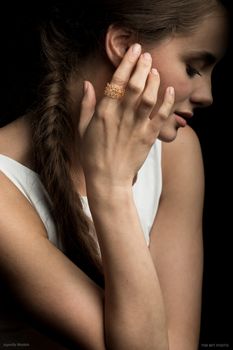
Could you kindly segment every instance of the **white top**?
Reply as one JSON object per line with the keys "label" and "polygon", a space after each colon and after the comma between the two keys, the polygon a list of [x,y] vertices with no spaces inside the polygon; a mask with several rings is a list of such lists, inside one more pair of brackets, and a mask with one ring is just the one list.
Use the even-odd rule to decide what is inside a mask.
{"label": "white top", "polygon": [[[158,139],[149,152],[148,156],[138,174],[136,183],[133,186],[133,193],[135,202],[146,241],[149,245],[149,235],[157,210],[162,188],[161,153],[161,143]],[[50,211],[51,202],[48,195],[37,173],[31,170],[20,163],[4,155],[0,155],[0,169],[17,187],[33,206],[38,213],[45,226],[49,240],[62,251],[62,247],[57,237],[54,223]],[[2,288],[0,283],[0,293],[3,292],[0,301],[0,344],[1,342],[1,334],[7,330],[19,328],[20,322],[15,315],[11,314],[7,308],[9,305],[9,297],[6,301],[7,295]],[[89,209],[87,197],[82,197],[83,208],[87,215],[91,217],[90,209]]]}
{"label": "white top", "polygon": [[[155,216],[157,212],[159,201],[162,189],[162,180],[161,157],[161,141],[158,139],[151,149],[149,154],[143,165],[138,173],[137,180],[133,186],[133,194],[135,203],[139,216],[141,224],[147,244],[149,245],[149,236],[150,232]],[[82,201],[84,210],[87,215],[91,218],[91,213],[89,207],[87,197],[82,197]]]}
{"label": "white top", "polygon": [[[133,191],[135,203],[137,208],[146,241],[149,243],[149,234],[157,210],[162,187],[161,160],[161,143],[158,139],[151,149],[148,156],[138,174],[136,183],[133,186]],[[62,249],[61,245],[57,237],[54,223],[50,213],[50,199],[37,173],[26,167],[20,163],[6,156],[0,154],[0,169],[15,185],[29,201],[38,213],[45,226],[49,240],[60,249]],[[91,217],[90,209],[89,209],[87,197],[81,196],[84,210],[89,217]]]}

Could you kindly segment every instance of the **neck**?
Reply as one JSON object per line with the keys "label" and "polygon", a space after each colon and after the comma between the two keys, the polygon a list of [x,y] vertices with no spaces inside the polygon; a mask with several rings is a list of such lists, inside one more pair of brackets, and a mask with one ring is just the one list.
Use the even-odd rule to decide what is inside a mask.
{"label": "neck", "polygon": [[33,170],[32,163],[32,158],[31,135],[31,129],[29,120],[29,116],[24,116],[17,119],[0,129],[0,153],[9,157],[15,160],[29,168]]}

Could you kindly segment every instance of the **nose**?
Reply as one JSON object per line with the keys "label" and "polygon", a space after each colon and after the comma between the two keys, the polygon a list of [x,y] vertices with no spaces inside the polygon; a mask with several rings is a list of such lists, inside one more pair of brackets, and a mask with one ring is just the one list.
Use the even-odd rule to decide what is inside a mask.
{"label": "nose", "polygon": [[206,107],[210,106],[213,102],[211,78],[210,78],[203,80],[196,85],[193,90],[193,92],[191,96],[191,103],[195,105],[195,107]]}

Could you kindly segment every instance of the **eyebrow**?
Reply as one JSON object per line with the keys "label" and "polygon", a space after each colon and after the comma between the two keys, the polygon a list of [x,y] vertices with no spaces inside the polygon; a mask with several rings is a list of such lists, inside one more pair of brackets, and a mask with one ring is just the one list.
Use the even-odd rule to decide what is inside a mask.
{"label": "eyebrow", "polygon": [[211,65],[217,62],[218,61],[217,57],[213,54],[207,51],[194,51],[196,52],[191,52],[189,53],[189,57],[190,59],[203,61],[205,64],[210,65]]}

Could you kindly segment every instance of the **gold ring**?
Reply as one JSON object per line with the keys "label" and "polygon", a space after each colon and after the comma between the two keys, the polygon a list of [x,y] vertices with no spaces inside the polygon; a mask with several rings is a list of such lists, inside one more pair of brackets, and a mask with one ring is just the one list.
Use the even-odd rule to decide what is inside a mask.
{"label": "gold ring", "polygon": [[109,97],[113,99],[120,99],[124,96],[125,92],[125,88],[119,86],[115,84],[109,83],[107,83],[107,84],[104,91],[104,95]]}

